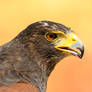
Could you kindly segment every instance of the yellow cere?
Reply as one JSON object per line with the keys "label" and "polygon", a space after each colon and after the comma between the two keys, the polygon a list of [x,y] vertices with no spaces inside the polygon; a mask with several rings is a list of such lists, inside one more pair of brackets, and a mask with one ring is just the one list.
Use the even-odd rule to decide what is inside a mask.
{"label": "yellow cere", "polygon": [[[56,34],[58,36],[54,39],[55,38],[50,38],[49,34],[48,36],[49,33],[45,34],[45,37],[46,39],[54,44],[56,49],[66,52],[70,53],[72,53],[67,50],[63,49],[62,48],[63,47],[72,47],[72,45],[76,43],[78,41],[78,37],[73,33],[72,32],[67,34],[63,33],[65,32],[57,31],[59,32],[51,32],[51,34]],[[61,47],[61,48],[60,48],[60,47]]]}
{"label": "yellow cere", "polygon": [[[63,37],[59,37],[55,43],[53,44],[55,44],[55,48],[62,51],[70,53],[71,52],[65,51],[67,50],[62,49],[62,47],[72,47],[72,45],[78,41],[78,37],[73,33],[66,34],[62,32],[59,32],[59,34],[63,35]],[[60,47],[61,47],[61,48],[60,48]]]}
{"label": "yellow cere", "polygon": [[74,33],[69,33],[71,34],[65,34],[67,35],[67,39],[65,41],[62,45],[62,46],[66,47],[64,46],[69,47],[73,45],[73,44],[77,42],[78,38],[77,37]]}

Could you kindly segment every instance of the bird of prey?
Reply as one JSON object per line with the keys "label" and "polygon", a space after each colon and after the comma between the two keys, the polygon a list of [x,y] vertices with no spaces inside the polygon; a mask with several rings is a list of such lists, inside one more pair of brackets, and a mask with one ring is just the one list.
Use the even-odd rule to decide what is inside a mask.
{"label": "bird of prey", "polygon": [[59,61],[68,56],[73,55],[78,57],[81,58],[83,57],[84,49],[84,47],[80,39],[77,37],[72,29],[62,24],[53,22],[51,21],[40,21],[30,25],[16,36],[14,39],[9,42],[5,44],[0,47],[0,86],[7,85],[11,85],[14,83],[22,82],[31,84],[31,85],[35,90],[30,91],[33,92],[46,92],[47,81],[50,74],[53,70],[55,66]]}

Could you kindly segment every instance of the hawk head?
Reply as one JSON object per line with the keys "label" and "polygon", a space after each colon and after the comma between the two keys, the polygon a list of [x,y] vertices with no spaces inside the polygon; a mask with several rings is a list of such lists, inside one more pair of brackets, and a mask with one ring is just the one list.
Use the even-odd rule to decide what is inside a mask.
{"label": "hawk head", "polygon": [[81,58],[83,57],[84,51],[84,47],[80,39],[76,36],[74,32],[71,28],[67,27],[66,26],[62,24],[49,21],[40,21],[35,23],[34,23],[28,26],[25,30],[21,32],[19,36],[17,36],[19,40],[20,38],[21,40],[21,42],[26,45],[25,47],[27,48],[29,52],[32,57],[31,60],[34,59],[33,61],[36,61],[37,63],[41,61],[40,67],[43,62],[45,63],[43,64],[48,66],[49,73],[50,72],[51,72],[56,64],[62,59],[67,56],[73,55],[78,57]]}
{"label": "hawk head", "polygon": [[[39,88],[40,92],[45,92],[48,78],[51,72],[54,68],[57,63],[64,58],[71,55],[78,56],[76,57],[82,58],[84,53],[84,47],[81,41],[75,34],[72,29],[61,24],[49,21],[39,21],[41,22],[37,22],[30,25],[25,29],[17,36],[11,41],[0,48],[0,53],[1,59],[0,59],[2,63],[0,67],[0,69],[5,70],[10,70],[9,72],[5,71],[6,72],[2,75],[5,77],[1,80],[0,81],[3,84],[8,84],[20,81],[25,81],[31,84],[35,85],[36,88]],[[11,77],[11,73],[14,76],[14,77]],[[18,81],[16,78],[17,75]],[[5,74],[5,76],[3,75]],[[15,79],[13,78],[15,77]],[[4,79],[6,80],[3,80]]]}
{"label": "hawk head", "polygon": [[25,31],[23,31],[23,34],[26,34],[28,39],[26,40],[30,40],[30,43],[31,41],[34,45],[34,47],[33,47],[39,54],[45,58],[45,57],[48,58],[52,58],[52,57],[57,59],[61,59],[63,57],[72,55],[77,56],[80,58],[82,58],[82,57],[84,53],[84,47],[80,39],[76,36],[74,32],[71,28],[67,27],[64,25],[57,23],[49,21],[42,21],[34,23],[30,25],[29,25]]}

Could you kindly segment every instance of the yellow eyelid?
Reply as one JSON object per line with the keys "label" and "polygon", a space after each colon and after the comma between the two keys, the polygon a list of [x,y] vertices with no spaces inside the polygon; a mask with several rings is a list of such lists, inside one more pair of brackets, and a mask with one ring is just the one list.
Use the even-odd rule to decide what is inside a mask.
{"label": "yellow eyelid", "polygon": [[52,32],[60,35],[62,35],[66,38],[69,36],[67,35],[63,32],[60,31],[56,32]]}
{"label": "yellow eyelid", "polygon": [[[54,41],[58,39],[59,35],[63,35],[66,39],[68,36],[66,34],[60,31],[56,32],[48,32],[45,34],[45,38],[49,41],[53,42]],[[48,38],[46,36],[48,33],[53,33],[57,34],[57,38],[56,38],[52,40],[48,40]]]}
{"label": "yellow eyelid", "polygon": [[55,33],[56,35],[56,32],[48,32],[45,34],[45,39],[52,42],[56,40],[58,37],[58,36],[57,34],[57,38],[53,39],[54,40],[49,40],[46,36],[48,33]]}

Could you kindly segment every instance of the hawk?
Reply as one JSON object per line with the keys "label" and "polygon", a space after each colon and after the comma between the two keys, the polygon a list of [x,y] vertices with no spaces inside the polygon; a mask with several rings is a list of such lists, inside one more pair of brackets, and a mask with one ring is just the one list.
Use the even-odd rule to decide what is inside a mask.
{"label": "hawk", "polygon": [[21,82],[30,83],[33,88],[34,89],[30,92],[46,92],[46,89],[48,78],[56,65],[56,64],[64,58],[72,55],[82,58],[84,53],[84,48],[83,44],[79,38],[77,37],[72,29],[62,24],[53,22],[51,21],[40,21],[30,25],[16,36],[14,39],[9,42],[5,44],[0,47],[0,84],[1,86],[6,85],[11,85],[15,83]]}

